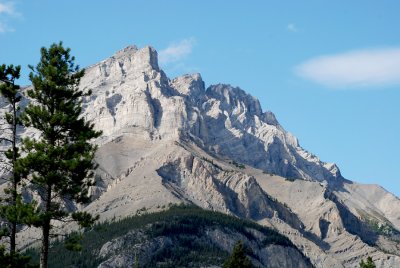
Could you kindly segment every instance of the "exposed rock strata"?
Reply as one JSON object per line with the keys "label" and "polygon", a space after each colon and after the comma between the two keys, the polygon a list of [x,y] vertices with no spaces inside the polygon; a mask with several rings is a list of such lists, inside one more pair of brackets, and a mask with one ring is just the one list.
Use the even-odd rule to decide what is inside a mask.
{"label": "exposed rock strata", "polygon": [[[92,89],[93,95],[84,100],[84,116],[95,123],[96,128],[103,131],[103,136],[96,141],[100,146],[96,157],[99,167],[97,174],[97,185],[92,190],[94,201],[84,209],[98,214],[104,219],[130,215],[143,207],[152,210],[158,210],[168,203],[191,202],[203,207],[255,220],[265,225],[274,227],[287,236],[308,256],[316,267],[356,267],[361,259],[371,255],[379,267],[400,267],[400,247],[398,242],[400,226],[400,200],[378,186],[357,184],[343,178],[336,164],[325,163],[301,147],[297,139],[280,125],[272,112],[263,112],[259,101],[238,88],[222,84],[207,87],[199,74],[187,75],[170,80],[158,66],[156,51],[150,47],[139,49],[131,45],[109,58],[88,68],[80,86],[84,90]],[[34,131],[27,129],[24,135],[38,135]]]}

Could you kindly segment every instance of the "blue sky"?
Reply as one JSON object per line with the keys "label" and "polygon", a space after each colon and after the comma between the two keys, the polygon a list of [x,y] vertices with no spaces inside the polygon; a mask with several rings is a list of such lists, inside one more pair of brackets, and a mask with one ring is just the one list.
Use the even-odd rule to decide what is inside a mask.
{"label": "blue sky", "polygon": [[282,125],[299,138],[301,145],[324,161],[337,163],[346,178],[363,183],[377,183],[400,197],[400,175],[397,171],[399,166],[400,134],[400,30],[399,1],[339,1],[215,1],[167,1],[163,0],[141,1],[102,1],[0,0],[0,63],[21,64],[24,69],[20,84],[28,84],[26,65],[38,63],[40,47],[62,40],[69,47],[82,67],[95,63],[110,56],[116,51],[130,44],[140,46],[151,45],[159,51],[161,65],[170,78],[185,73],[200,72],[207,85],[218,83],[228,83],[242,88],[259,99],[264,110],[272,110]]}

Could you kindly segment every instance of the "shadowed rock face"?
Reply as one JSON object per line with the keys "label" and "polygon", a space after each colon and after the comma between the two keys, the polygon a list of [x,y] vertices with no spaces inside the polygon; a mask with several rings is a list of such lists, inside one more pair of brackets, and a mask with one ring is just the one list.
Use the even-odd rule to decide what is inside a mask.
{"label": "shadowed rock face", "polygon": [[[88,67],[80,85],[83,90],[92,90],[93,95],[83,100],[83,116],[94,123],[96,128],[103,131],[103,136],[94,142],[100,146],[95,160],[100,164],[97,173],[97,184],[92,190],[93,202],[84,209],[101,215],[102,219],[127,216],[144,207],[154,211],[169,203],[190,202],[206,208],[251,219],[265,225],[273,227],[290,238],[317,267],[357,267],[360,260],[368,255],[372,256],[379,267],[400,267],[400,247],[398,242],[400,226],[400,200],[378,186],[357,184],[343,178],[336,164],[325,163],[301,147],[296,137],[284,130],[272,112],[263,112],[259,101],[239,88],[224,84],[212,85],[206,88],[200,74],[186,75],[170,80],[158,66],[156,51],[149,46],[141,49],[131,46],[118,52],[113,56],[95,65]],[[40,135],[32,130],[26,129],[24,135]]]}

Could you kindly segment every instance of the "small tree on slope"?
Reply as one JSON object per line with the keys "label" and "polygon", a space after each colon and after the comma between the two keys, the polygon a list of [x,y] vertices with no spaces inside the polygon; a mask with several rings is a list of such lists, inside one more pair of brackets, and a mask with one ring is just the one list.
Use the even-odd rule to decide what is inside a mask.
{"label": "small tree on slope", "polygon": [[38,191],[42,204],[38,207],[36,225],[42,229],[40,264],[40,268],[46,268],[48,261],[49,241],[54,220],[75,220],[83,227],[90,226],[96,219],[86,212],[69,213],[63,206],[63,200],[69,200],[81,203],[89,201],[88,190],[93,183],[93,171],[95,167],[93,160],[96,146],[88,142],[92,139],[99,137],[101,133],[94,130],[94,126],[81,117],[81,98],[90,94],[79,91],[78,86],[84,71],[74,64],[74,57],[70,57],[70,48],[64,48],[61,42],[57,44],[52,44],[49,49],[42,48],[40,61],[36,67],[30,66],[32,71],[29,76],[33,86],[28,92],[28,96],[33,100],[25,110],[22,118],[25,125],[37,129],[40,133],[40,137],[36,139],[27,138],[23,140],[23,148],[27,155],[21,160],[25,176],[30,176],[32,184]]}
{"label": "small tree on slope", "polygon": [[369,256],[368,255],[367,260],[365,263],[364,260],[361,260],[360,264],[360,268],[376,268],[376,266],[371,257]]}
{"label": "small tree on slope", "polygon": [[234,247],[233,251],[231,255],[225,262],[223,265],[223,268],[252,268],[253,266],[251,262],[247,256],[246,257],[245,249],[243,245],[242,241],[238,241]]}

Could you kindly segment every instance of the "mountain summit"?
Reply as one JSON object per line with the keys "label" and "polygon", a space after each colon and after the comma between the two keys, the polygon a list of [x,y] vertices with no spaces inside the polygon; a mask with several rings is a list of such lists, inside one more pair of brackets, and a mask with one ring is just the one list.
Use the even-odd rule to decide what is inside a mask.
{"label": "mountain summit", "polygon": [[170,140],[188,139],[209,153],[217,154],[280,176],[296,179],[316,180],[328,183],[342,178],[336,165],[324,163],[300,147],[296,138],[281,127],[272,112],[263,112],[259,101],[239,88],[224,84],[212,85],[206,89],[200,74],[187,75],[169,80],[163,71],[158,68],[157,53],[151,46],[141,49],[131,46],[120,51],[110,58],[89,68],[80,86],[93,89],[94,94],[86,103],[85,116],[96,124],[97,128],[104,130],[104,136],[110,138],[118,134],[140,131],[151,139]]}
{"label": "mountain summit", "polygon": [[[258,100],[239,88],[224,84],[212,85],[206,88],[200,74],[185,75],[171,80],[159,67],[156,50],[151,47],[138,48],[130,45],[109,58],[87,68],[79,86],[84,90],[92,90],[93,95],[83,100],[84,109],[83,116],[95,124],[96,129],[104,131],[98,141],[96,186],[91,189],[93,200],[84,210],[100,214],[102,220],[129,216],[144,208],[149,211],[157,211],[171,203],[192,203],[204,208],[246,218],[275,229],[289,238],[311,261],[315,267],[357,267],[361,259],[371,256],[378,267],[400,267],[400,200],[379,186],[359,184],[343,178],[336,164],[322,162],[319,158],[302,148],[295,137],[281,126],[272,112],[263,110]],[[34,135],[28,128],[26,135]]]}

